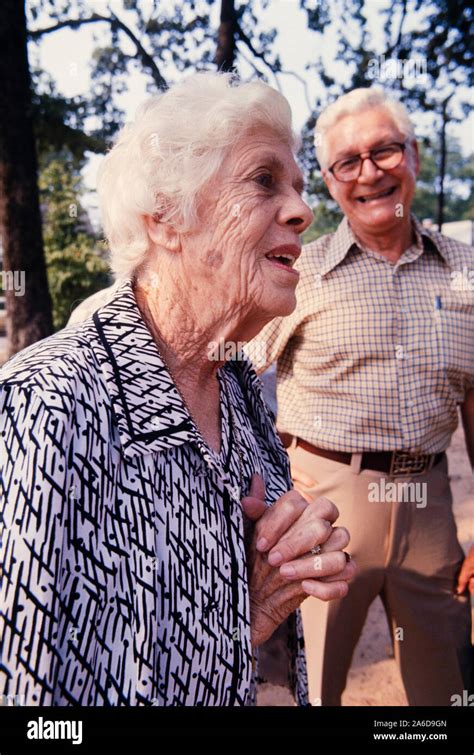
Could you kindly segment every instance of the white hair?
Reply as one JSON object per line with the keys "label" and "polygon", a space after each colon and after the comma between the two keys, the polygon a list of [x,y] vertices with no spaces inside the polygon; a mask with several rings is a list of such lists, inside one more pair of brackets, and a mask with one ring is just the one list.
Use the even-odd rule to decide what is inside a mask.
{"label": "white hair", "polygon": [[338,121],[346,116],[377,108],[383,108],[392,116],[393,121],[405,138],[415,139],[415,131],[406,108],[399,100],[395,99],[379,86],[374,86],[369,88],[357,88],[341,96],[323,110],[316,123],[314,138],[318,160],[321,167],[327,167],[327,152],[325,142],[324,133],[334,126]]}
{"label": "white hair", "polygon": [[204,72],[193,75],[160,94],[149,99],[137,111],[135,122],[127,125],[120,133],[116,143],[104,159],[99,170],[98,181],[99,202],[104,231],[109,243],[111,267],[117,278],[129,277],[145,260],[150,245],[144,217],[150,215],[170,224],[180,232],[188,232],[196,226],[200,191],[216,175],[227,152],[251,130],[262,126],[276,133],[294,149],[297,143],[291,127],[291,111],[287,100],[279,93],[261,81],[238,83],[232,74]]}

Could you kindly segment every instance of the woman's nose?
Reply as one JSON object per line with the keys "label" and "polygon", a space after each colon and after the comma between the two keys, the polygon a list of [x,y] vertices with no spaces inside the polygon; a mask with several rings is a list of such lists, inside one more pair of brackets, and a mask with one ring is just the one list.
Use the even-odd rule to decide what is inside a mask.
{"label": "woman's nose", "polygon": [[313,214],[311,209],[297,192],[295,190],[291,201],[287,203],[287,207],[283,212],[281,216],[281,220],[284,224],[294,226],[298,233],[303,233],[310,225],[313,219]]}

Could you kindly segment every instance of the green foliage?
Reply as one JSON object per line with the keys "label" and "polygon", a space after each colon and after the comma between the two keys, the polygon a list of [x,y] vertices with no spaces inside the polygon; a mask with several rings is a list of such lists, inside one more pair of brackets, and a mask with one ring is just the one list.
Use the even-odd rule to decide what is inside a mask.
{"label": "green foliage", "polygon": [[38,69],[33,69],[31,73],[32,79],[32,107],[37,154],[40,161],[52,152],[60,152],[66,149],[82,166],[87,160],[86,152],[101,153],[106,152],[107,144],[103,139],[88,135],[84,130],[84,122],[91,112],[90,106],[84,98],[77,97],[71,98],[65,97],[59,94],[55,83],[47,73]]}
{"label": "green foliage", "polygon": [[[474,153],[467,159],[462,153],[457,139],[450,137],[448,140],[446,157],[447,171],[445,178],[445,195],[444,218],[445,222],[474,218],[474,194],[473,189],[474,167]],[[421,169],[417,181],[417,185],[412,208],[413,212],[422,219],[426,218],[435,219],[437,215],[437,200],[439,165],[440,160],[439,145],[428,139],[423,139],[419,144]]]}
{"label": "green foliage", "polygon": [[313,211],[314,217],[313,221],[303,236],[303,243],[308,243],[319,238],[325,234],[332,233],[336,230],[343,217],[341,212],[335,203],[327,204],[321,201]]}
{"label": "green foliage", "polygon": [[40,193],[43,219],[43,235],[49,287],[53,305],[53,319],[55,330],[65,326],[74,307],[79,302],[112,282],[100,243],[90,227],[87,215],[81,204],[80,199],[83,188],[78,162],[67,152],[51,154],[44,158],[39,180]]}
{"label": "green foliage", "polygon": [[73,309],[82,301],[94,293],[110,285],[111,281],[107,265],[91,244],[90,239],[82,234],[78,234],[74,243],[58,251],[52,251],[46,248],[46,258],[49,288],[53,305],[53,319],[55,330],[60,329],[66,325]]}

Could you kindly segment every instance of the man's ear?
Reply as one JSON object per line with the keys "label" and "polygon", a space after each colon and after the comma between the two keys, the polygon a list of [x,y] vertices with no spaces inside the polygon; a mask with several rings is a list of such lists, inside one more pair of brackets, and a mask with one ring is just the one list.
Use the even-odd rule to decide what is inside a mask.
{"label": "man's ear", "polygon": [[322,177],[327,188],[332,198],[333,197],[334,199],[333,189],[333,185],[334,179],[331,173],[326,169],[322,169],[321,171]]}
{"label": "man's ear", "polygon": [[418,145],[416,139],[413,139],[412,144],[412,157],[414,165],[415,171],[415,176],[416,174],[417,178],[420,172],[420,161]]}
{"label": "man's ear", "polygon": [[162,222],[158,215],[145,215],[144,218],[148,234],[151,241],[156,245],[165,248],[171,252],[178,252],[181,248],[181,241],[179,232],[168,223]]}

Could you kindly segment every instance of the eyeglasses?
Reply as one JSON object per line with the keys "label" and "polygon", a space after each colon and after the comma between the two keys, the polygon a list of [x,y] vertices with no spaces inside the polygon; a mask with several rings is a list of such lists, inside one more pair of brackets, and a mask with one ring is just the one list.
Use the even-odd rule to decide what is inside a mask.
{"label": "eyeglasses", "polygon": [[378,147],[368,151],[339,160],[332,164],[328,169],[338,181],[347,182],[358,179],[361,173],[364,160],[368,159],[377,167],[382,170],[390,170],[396,168],[402,161],[406,147],[405,143],[394,142],[389,144]]}

